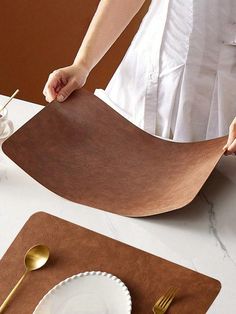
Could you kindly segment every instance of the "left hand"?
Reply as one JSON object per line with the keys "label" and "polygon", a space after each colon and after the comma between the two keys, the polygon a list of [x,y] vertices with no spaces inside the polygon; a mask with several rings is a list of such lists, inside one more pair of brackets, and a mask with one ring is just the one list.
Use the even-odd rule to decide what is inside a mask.
{"label": "left hand", "polygon": [[236,154],[236,116],[235,118],[231,124],[229,130],[229,134],[227,143],[223,148],[224,151],[225,149],[225,155],[229,155]]}

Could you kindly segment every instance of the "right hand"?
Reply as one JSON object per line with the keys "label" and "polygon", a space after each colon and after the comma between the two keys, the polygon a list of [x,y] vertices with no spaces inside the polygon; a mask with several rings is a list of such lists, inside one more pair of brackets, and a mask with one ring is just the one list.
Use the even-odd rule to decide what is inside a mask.
{"label": "right hand", "polygon": [[69,96],[74,90],[79,89],[84,86],[88,76],[89,72],[86,67],[80,64],[73,64],[63,68],[58,69],[54,71],[50,74],[43,90],[43,93],[47,102],[51,102],[56,99],[57,101],[62,102],[69,97]]}

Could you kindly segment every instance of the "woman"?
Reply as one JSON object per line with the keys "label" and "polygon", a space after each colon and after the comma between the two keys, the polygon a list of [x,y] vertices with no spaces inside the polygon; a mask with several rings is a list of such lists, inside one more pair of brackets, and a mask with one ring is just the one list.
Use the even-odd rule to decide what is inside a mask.
{"label": "woman", "polygon": [[[225,135],[229,132],[228,141],[224,148],[226,155],[236,153],[236,0],[225,0],[223,6],[221,0],[153,0],[145,17],[125,56],[105,90],[97,89],[95,94],[132,122],[152,134],[177,141],[198,141]],[[48,102],[56,99],[62,103],[74,90],[82,87],[91,71],[108,50],[141,7],[145,0],[101,0],[77,55],[72,65],[57,70],[50,74],[43,92]]]}

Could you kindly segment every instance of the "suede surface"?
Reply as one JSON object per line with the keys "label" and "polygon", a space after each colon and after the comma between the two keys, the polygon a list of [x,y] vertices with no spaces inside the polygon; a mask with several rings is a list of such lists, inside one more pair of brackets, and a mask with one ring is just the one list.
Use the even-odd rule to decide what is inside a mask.
{"label": "suede surface", "polygon": [[222,148],[226,141],[226,137],[206,141],[190,143],[178,143],[158,138],[151,135],[138,128],[116,112],[100,99],[87,91],[82,89],[73,93],[69,99],[63,103],[53,102],[35,116],[3,143],[3,151],[17,164],[31,176],[48,189],[65,198],[75,202],[122,215],[135,217],[148,216],[170,211],[184,206],[191,202],[199,191],[219,160],[223,153]]}

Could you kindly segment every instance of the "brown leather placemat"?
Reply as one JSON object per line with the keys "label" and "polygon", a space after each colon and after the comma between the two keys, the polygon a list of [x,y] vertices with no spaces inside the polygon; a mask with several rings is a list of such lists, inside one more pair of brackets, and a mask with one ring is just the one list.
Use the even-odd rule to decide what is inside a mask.
{"label": "brown leather placemat", "polygon": [[191,270],[109,238],[48,214],[40,212],[33,215],[24,226],[0,262],[0,302],[2,302],[16,282],[24,270],[23,259],[25,252],[32,246],[36,244],[45,244],[50,248],[51,256],[48,266],[28,275],[5,314],[30,314],[43,296],[56,284],[66,278],[80,272],[95,270],[101,270],[117,276],[126,284],[131,294],[133,306],[133,314],[152,314],[152,307],[158,297],[171,286],[179,287],[179,291],[175,301],[167,313],[196,314],[205,314],[207,310],[217,295],[220,289],[220,282],[216,280]]}
{"label": "brown leather placemat", "polygon": [[81,90],[74,93],[67,101],[62,104],[55,102],[45,108],[3,143],[3,150],[7,155],[30,175],[47,188],[61,196],[76,202],[122,215],[133,216],[146,216],[165,212],[182,207],[192,201],[210,174],[223,153],[222,148],[226,141],[226,137],[213,140],[191,143],[177,143],[160,139],[149,134],[138,128],[117,113],[105,103],[91,93]]}

